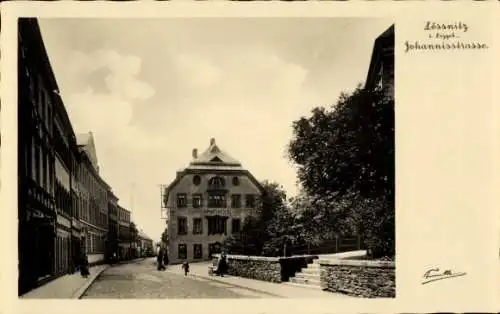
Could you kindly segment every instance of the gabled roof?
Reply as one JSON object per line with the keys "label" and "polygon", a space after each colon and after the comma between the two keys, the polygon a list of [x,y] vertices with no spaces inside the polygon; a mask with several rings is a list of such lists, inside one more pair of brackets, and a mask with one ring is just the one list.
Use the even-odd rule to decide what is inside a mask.
{"label": "gabled roof", "polygon": [[77,144],[80,150],[86,153],[86,154],[97,172],[99,172],[96,149],[95,146],[92,132],[88,132],[88,133],[77,134],[76,137]]}
{"label": "gabled roof", "polygon": [[245,175],[262,191],[262,186],[248,170],[244,169],[239,161],[228,154],[217,146],[214,138],[210,139],[210,145],[200,156],[196,156],[190,163],[188,167],[178,170],[176,178],[166,187],[166,191],[170,191],[186,173],[195,173],[212,172],[214,171],[222,173],[241,173]]}
{"label": "gabled roof", "polygon": [[199,156],[191,161],[188,168],[194,167],[194,169],[198,169],[202,166],[207,169],[214,167],[218,167],[222,166],[227,167],[237,167],[241,168],[241,163],[230,155],[219,148],[216,143],[215,139],[211,139],[209,147]]}
{"label": "gabled roof", "polygon": [[138,235],[138,237],[146,240],[153,240],[148,236],[141,230],[139,230]]}

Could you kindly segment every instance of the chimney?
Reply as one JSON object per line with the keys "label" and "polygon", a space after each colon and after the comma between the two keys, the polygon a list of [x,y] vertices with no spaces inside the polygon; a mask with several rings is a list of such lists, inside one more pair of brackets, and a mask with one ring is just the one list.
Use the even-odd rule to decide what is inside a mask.
{"label": "chimney", "polygon": [[198,155],[198,153],[197,155],[198,151],[195,147],[192,151],[192,155],[193,159],[197,159]]}
{"label": "chimney", "polygon": [[211,138],[210,142],[210,146],[215,145],[215,138]]}

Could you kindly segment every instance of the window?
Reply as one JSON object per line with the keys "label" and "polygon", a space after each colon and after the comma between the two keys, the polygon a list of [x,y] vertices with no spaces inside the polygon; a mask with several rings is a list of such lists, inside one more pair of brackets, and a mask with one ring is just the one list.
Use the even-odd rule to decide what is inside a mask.
{"label": "window", "polygon": [[201,259],[202,257],[202,244],[194,244],[193,247],[193,255],[194,259]]}
{"label": "window", "polygon": [[253,195],[246,195],[246,208],[254,208],[255,206],[255,196]]}
{"label": "window", "polygon": [[238,186],[240,182],[239,183],[239,178],[237,177],[233,177],[232,182],[232,183],[234,186]]}
{"label": "window", "polygon": [[226,206],[226,199],[225,195],[221,194],[213,194],[208,196],[208,207],[211,208],[225,208]]}
{"label": "window", "polygon": [[186,217],[178,217],[178,234],[181,235],[186,235],[187,233],[187,221]]}
{"label": "window", "polygon": [[193,218],[193,234],[201,234],[203,233],[203,229],[202,220],[201,218]]}
{"label": "window", "polygon": [[187,197],[186,193],[178,193],[177,196],[177,207],[179,208],[183,208],[187,207]]}
{"label": "window", "polygon": [[186,244],[179,244],[178,247],[178,259],[187,259],[187,248]]}
{"label": "window", "polygon": [[227,232],[226,223],[227,217],[218,216],[208,217],[208,235],[226,234]]}
{"label": "window", "polygon": [[195,175],[193,178],[193,184],[195,185],[199,185],[201,182],[201,177],[199,175]]}
{"label": "window", "polygon": [[241,195],[239,194],[234,194],[233,196],[232,194],[232,198],[231,207],[234,208],[241,208]]}
{"label": "window", "polygon": [[199,208],[203,206],[202,194],[193,194],[192,205],[195,208]]}
{"label": "window", "polygon": [[233,235],[235,233],[239,233],[241,230],[241,223],[240,219],[232,219],[232,231]]}
{"label": "window", "polygon": [[225,180],[221,177],[216,176],[216,177],[211,178],[208,182],[209,188],[214,189],[220,189],[224,187],[225,185]]}

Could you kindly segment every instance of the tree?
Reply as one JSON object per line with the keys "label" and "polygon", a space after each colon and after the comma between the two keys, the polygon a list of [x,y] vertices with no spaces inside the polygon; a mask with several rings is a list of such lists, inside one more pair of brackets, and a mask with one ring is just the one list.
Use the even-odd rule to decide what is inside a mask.
{"label": "tree", "polygon": [[286,202],[286,193],[280,185],[274,182],[264,181],[262,185],[264,189],[261,199],[257,208],[257,215],[247,217],[243,223],[242,229],[239,235],[229,237],[224,241],[223,246],[231,252],[242,252],[247,255],[261,255],[272,256],[281,255],[283,251],[283,247],[285,243],[293,243],[295,240],[292,230],[293,216]]}
{"label": "tree", "polygon": [[364,232],[370,249],[374,255],[390,255],[394,253],[394,152],[394,103],[392,99],[385,96],[382,90],[370,90],[359,87],[351,94],[342,93],[336,105],[328,109],[321,107],[314,108],[309,118],[303,117],[293,123],[293,136],[288,148],[289,157],[298,167],[298,177],[307,194],[311,197],[311,203],[314,210],[305,214],[319,226],[329,230],[338,229],[343,232],[355,231]]}
{"label": "tree", "polygon": [[139,232],[134,222],[131,222],[130,225],[130,241],[133,242],[137,242],[139,239]]}
{"label": "tree", "polygon": [[166,227],[161,236],[161,240],[163,243],[168,245],[169,243],[168,229]]}

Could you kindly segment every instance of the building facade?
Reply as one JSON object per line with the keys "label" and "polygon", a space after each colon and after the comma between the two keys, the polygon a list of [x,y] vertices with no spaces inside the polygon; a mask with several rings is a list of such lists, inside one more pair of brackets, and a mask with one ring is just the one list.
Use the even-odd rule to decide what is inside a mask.
{"label": "building facade", "polygon": [[54,93],[58,88],[43,43],[39,27],[35,19],[19,19],[18,38],[18,247],[19,269],[19,294],[23,293],[53,278],[56,274],[56,254],[55,250],[57,214],[55,192],[55,155],[53,147],[53,113]]}
{"label": "building facade", "polygon": [[144,257],[153,256],[154,254],[153,240],[149,237],[142,231],[139,231],[138,236],[138,253],[140,257]]}
{"label": "building facade", "polygon": [[118,218],[117,216],[118,224],[118,255],[120,260],[129,259],[133,256],[131,251],[133,246],[132,243],[131,220],[131,215],[130,211],[118,205]]}
{"label": "building facade", "polygon": [[115,261],[114,256],[118,257],[118,251],[119,253],[118,246],[118,199],[110,189],[108,192],[108,223],[107,246],[107,250],[106,257],[107,261]]}
{"label": "building facade", "polygon": [[167,228],[169,241],[168,246],[169,260],[173,263],[179,263],[186,260],[190,261],[205,260],[210,258],[212,254],[220,252],[220,246],[223,240],[230,234],[239,234],[245,217],[255,214],[257,206],[263,192],[263,188],[250,172],[244,169],[239,161],[231,157],[217,146],[215,139],[211,139],[209,147],[199,157],[197,149],[193,149],[192,160],[187,168],[177,172],[175,180],[164,190],[164,206],[168,211]]}
{"label": "building facade", "polygon": [[111,188],[106,183],[100,176],[93,136],[91,132],[77,135],[77,142],[79,150],[79,161],[78,174],[80,209],[79,220],[82,226],[82,243],[90,264],[102,263],[105,259],[106,241],[108,229],[108,193]]}
{"label": "building facade", "polygon": [[394,25],[392,25],[375,40],[367,77],[365,87],[368,88],[382,88],[388,97],[394,97],[394,52],[395,38]]}

